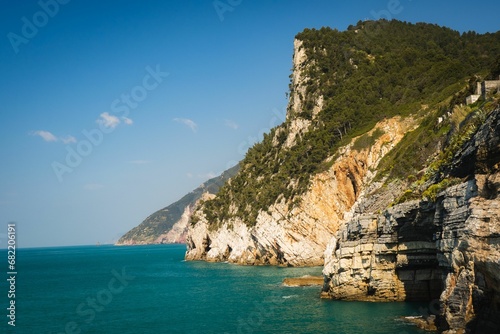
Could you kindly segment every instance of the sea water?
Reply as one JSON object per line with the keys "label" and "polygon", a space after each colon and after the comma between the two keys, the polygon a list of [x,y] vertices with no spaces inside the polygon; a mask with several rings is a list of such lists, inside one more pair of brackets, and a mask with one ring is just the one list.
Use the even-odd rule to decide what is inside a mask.
{"label": "sea water", "polygon": [[401,321],[401,316],[415,315],[428,305],[409,303],[370,303],[321,300],[319,287],[283,287],[282,282],[285,277],[298,277],[309,274],[321,275],[321,268],[248,267],[224,263],[187,262],[183,260],[185,245],[167,245],[115,247],[110,245],[53,248],[21,249],[17,251],[17,268],[15,302],[16,308],[15,327],[8,325],[8,304],[6,279],[2,279],[0,300],[2,304],[2,333],[103,333],[107,334],[150,333],[346,333],[392,333],[403,334],[424,333]]}

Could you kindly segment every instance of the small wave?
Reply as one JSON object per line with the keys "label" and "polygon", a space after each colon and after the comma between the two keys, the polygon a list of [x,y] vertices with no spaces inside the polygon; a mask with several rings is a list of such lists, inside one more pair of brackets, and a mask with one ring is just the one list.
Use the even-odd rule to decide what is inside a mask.
{"label": "small wave", "polygon": [[298,295],[288,295],[286,296],[282,296],[283,299],[288,299],[296,297],[298,297]]}

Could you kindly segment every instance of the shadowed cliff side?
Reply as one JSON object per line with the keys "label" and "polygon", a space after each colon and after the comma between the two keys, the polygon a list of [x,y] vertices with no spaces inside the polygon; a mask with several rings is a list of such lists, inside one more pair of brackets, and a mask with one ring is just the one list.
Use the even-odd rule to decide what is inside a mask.
{"label": "shadowed cliff side", "polygon": [[[240,171],[225,184],[216,195],[200,202],[192,216],[187,243],[187,260],[227,261],[242,264],[267,264],[289,266],[319,265],[323,262],[325,245],[351,215],[352,206],[363,193],[369,193],[373,201],[365,203],[372,209],[382,210],[403,193],[411,178],[416,178],[447,143],[465,114],[471,111],[454,112],[470,93],[470,88],[476,86],[475,78],[470,74],[486,72],[500,50],[500,34],[461,34],[450,29],[433,25],[380,20],[361,22],[345,31],[327,28],[303,30],[294,40],[293,64],[286,121],[275,128],[249,150],[240,165]],[[401,147],[399,142],[417,141],[421,146]]]}
{"label": "shadowed cliff side", "polygon": [[440,300],[440,309],[436,322],[441,331],[452,333],[496,333],[499,327],[499,205],[498,200],[500,151],[499,146],[499,95],[487,94],[471,105],[464,105],[467,96],[489,72],[500,51],[500,34],[459,33],[450,29],[422,23],[416,24],[382,20],[361,22],[343,32],[328,28],[303,30],[295,39],[287,118],[250,149],[240,165],[240,171],[225,184],[216,195],[205,196],[194,209],[187,238],[186,260],[226,261],[246,265],[306,266],[324,264],[324,297],[348,300],[390,301],[415,300],[423,301]]}
{"label": "shadowed cliff side", "polygon": [[[458,150],[449,164],[441,169],[446,173],[441,178],[453,176],[460,177],[465,181],[439,192],[434,199],[424,198],[395,205],[379,214],[358,210],[354,213],[353,218],[340,228],[336,236],[331,240],[325,253],[325,266],[323,272],[326,278],[323,297],[338,299],[382,301],[411,300],[429,301],[435,299],[440,299],[441,309],[438,319],[438,327],[450,334],[466,328],[470,333],[497,333],[500,323],[500,201],[498,195],[500,185],[500,109],[496,109],[488,117],[473,137]],[[358,208],[362,207],[367,198],[360,198]]]}
{"label": "shadowed cliff side", "polygon": [[410,118],[404,120],[399,117],[379,122],[367,135],[380,134],[369,147],[356,147],[359,138],[355,138],[350,144],[340,149],[338,155],[328,170],[315,176],[312,180],[309,189],[301,196],[301,202],[292,207],[284,201],[272,205],[268,211],[260,212],[256,219],[255,226],[250,227],[239,219],[235,219],[217,229],[212,229],[199,209],[192,217],[196,222],[195,226],[190,227],[187,241],[188,251],[185,258],[189,260],[226,261],[234,263],[252,265],[267,264],[289,266],[301,266],[322,265],[324,261],[323,252],[332,235],[337,231],[340,222],[344,220],[344,214],[349,211],[364,188],[366,181],[374,176],[373,172],[384,155],[393,148],[414,125],[415,121]]}

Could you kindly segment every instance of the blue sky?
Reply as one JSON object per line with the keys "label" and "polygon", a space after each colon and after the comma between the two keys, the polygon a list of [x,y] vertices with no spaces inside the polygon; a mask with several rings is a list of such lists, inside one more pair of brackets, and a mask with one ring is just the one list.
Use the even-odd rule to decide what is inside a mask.
{"label": "blue sky", "polygon": [[103,243],[113,241],[155,211],[169,204],[243,158],[245,150],[271,127],[279,124],[284,118],[292,55],[293,37],[305,28],[328,26],[343,30],[360,20],[382,17],[415,22],[429,22],[447,26],[460,31],[494,32],[500,29],[499,2],[389,0],[381,1],[310,1],[220,0],[138,1],[27,0],[23,1],[1,1],[0,26],[1,87],[0,94],[0,247],[5,247],[7,222],[17,222],[18,245],[22,247],[56,246]]}

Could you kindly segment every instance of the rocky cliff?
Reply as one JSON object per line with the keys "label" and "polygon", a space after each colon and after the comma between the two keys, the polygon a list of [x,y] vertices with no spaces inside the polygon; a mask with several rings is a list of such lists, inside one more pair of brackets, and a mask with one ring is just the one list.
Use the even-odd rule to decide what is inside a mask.
{"label": "rocky cliff", "polygon": [[288,111],[285,123],[275,128],[250,150],[240,165],[240,171],[225,184],[216,195],[206,195],[195,207],[188,228],[186,260],[224,261],[245,265],[324,266],[323,297],[348,300],[391,301],[415,300],[424,301],[439,300],[440,308],[435,321],[439,328],[450,333],[493,333],[498,328],[499,244],[498,238],[499,122],[498,96],[484,99],[471,106],[462,106],[476,80],[470,73],[485,73],[500,50],[500,34],[462,34],[433,25],[381,21],[361,22],[344,32],[326,28],[306,30],[295,39]]}
{"label": "rocky cliff", "polygon": [[455,155],[446,170],[447,176],[463,177],[465,182],[449,187],[436,195],[435,201],[426,198],[396,205],[379,213],[361,209],[366,198],[360,197],[351,219],[342,226],[331,240],[325,252],[325,264],[323,272],[325,276],[324,297],[337,299],[383,301],[424,300],[439,299],[438,327],[451,333],[458,333],[464,330],[477,333],[497,333],[500,325],[500,201],[498,194],[500,183],[500,109],[496,109],[487,119],[471,140],[467,141]]}
{"label": "rocky cliff", "polygon": [[[203,210],[203,204],[194,214],[195,225],[190,227],[187,242],[188,250],[185,258],[189,260],[228,261],[232,263],[251,265],[267,264],[289,266],[303,266],[322,265],[324,261],[323,252],[332,235],[338,230],[339,224],[356,200],[363,188],[367,178],[371,178],[381,158],[396,145],[407,131],[411,129],[415,122],[410,118],[403,120],[400,116],[382,121],[363,137],[373,138],[372,144],[361,148],[353,148],[357,138],[338,150],[338,156],[327,159],[331,166],[325,171],[314,176],[299,201],[291,205],[288,199],[280,197],[265,210],[260,210],[251,226],[241,217],[230,217],[215,229]],[[293,71],[291,78],[291,91],[286,122],[275,131],[272,140],[273,146],[287,152],[309,132],[314,129],[311,124],[323,107],[324,100],[322,94],[307,91],[311,83],[311,79],[308,74],[315,65],[306,55],[306,50],[301,40],[294,40]],[[310,104],[311,110],[310,117],[305,116],[306,104]],[[296,182],[292,178],[292,188]]]}
{"label": "rocky cliff", "polygon": [[300,203],[293,207],[282,201],[271,206],[268,211],[261,211],[257,217],[255,226],[250,227],[238,218],[232,219],[217,229],[212,228],[200,209],[195,213],[197,222],[189,231],[187,242],[188,250],[185,258],[189,260],[225,261],[242,264],[263,264],[299,266],[324,265],[323,252],[332,235],[338,230],[340,222],[344,220],[345,213],[349,211],[369,179],[373,178],[373,172],[384,155],[394,147],[414,124],[414,120],[397,117],[379,122],[375,128],[365,135],[370,136],[376,132],[381,132],[380,137],[376,138],[371,146],[357,149],[353,147],[359,138],[355,138],[350,144],[340,149],[339,154],[328,170],[313,177],[309,189],[303,195]]}

